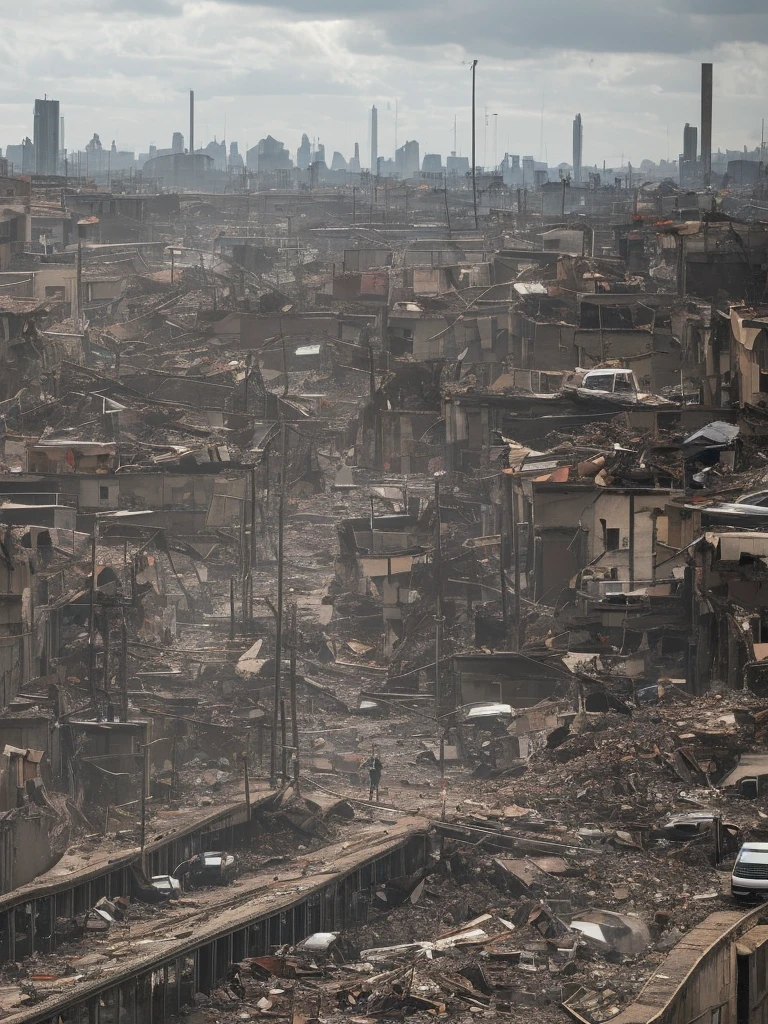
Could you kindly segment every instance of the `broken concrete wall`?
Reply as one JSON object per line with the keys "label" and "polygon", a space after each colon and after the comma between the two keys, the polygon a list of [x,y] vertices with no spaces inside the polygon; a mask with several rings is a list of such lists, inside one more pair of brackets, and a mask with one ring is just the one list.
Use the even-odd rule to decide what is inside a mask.
{"label": "broken concrete wall", "polygon": [[579,568],[593,563],[612,570],[612,578],[628,585],[631,579],[639,587],[652,579],[655,534],[654,517],[658,511],[660,518],[670,495],[668,490],[653,492],[620,490],[588,486],[542,482],[533,485],[534,513],[539,550],[536,562],[536,590],[540,600],[547,591],[553,601]]}
{"label": "broken concrete wall", "polygon": [[345,273],[361,272],[373,268],[378,268],[392,265],[393,253],[391,249],[379,248],[362,248],[358,249],[344,249],[343,266]]}
{"label": "broken concrete wall", "polygon": [[438,418],[434,411],[376,409],[374,416],[364,418],[360,441],[356,447],[357,465],[399,473],[427,472],[429,462],[441,454],[442,447],[421,439],[436,422]]}
{"label": "broken concrete wall", "polygon": [[50,814],[39,808],[30,808],[17,812],[0,822],[0,892],[6,893],[29,882],[52,867],[59,858],[52,850],[50,835],[54,819]]}
{"label": "broken concrete wall", "polygon": [[587,368],[609,360],[619,360],[633,370],[638,378],[650,374],[652,366],[653,346],[653,335],[649,330],[617,329],[589,330],[578,328],[574,340],[578,357],[576,361],[577,365]]}
{"label": "broken concrete wall", "polygon": [[451,291],[456,285],[456,268],[450,267],[414,267],[411,272],[412,284],[412,289],[415,296],[424,295],[440,295]]}
{"label": "broken concrete wall", "polygon": [[[242,513],[242,499],[245,495],[246,484],[243,477],[222,476],[207,474],[149,472],[97,478],[99,487],[110,487],[116,483],[119,488],[119,505],[124,508],[130,508],[196,510],[207,513],[207,525],[218,526],[238,522]],[[90,486],[87,490],[87,496],[94,496]]]}
{"label": "broken concrete wall", "polygon": [[515,310],[510,314],[511,328],[510,346],[515,365],[528,369],[544,370],[571,369],[578,364],[577,354],[574,344],[576,327],[572,323],[543,321],[520,310]]}
{"label": "broken concrete wall", "polygon": [[[653,573],[653,557],[654,537],[653,512],[663,504],[668,494],[646,495],[603,491],[599,494],[593,508],[593,522],[590,534],[590,545],[589,560],[614,569],[616,578],[628,583],[631,576],[637,586],[650,581]],[[618,531],[618,548],[607,549],[608,537],[607,531],[612,528]]]}
{"label": "broken concrete wall", "polygon": [[286,337],[298,335],[323,335],[331,339],[339,337],[340,321],[336,314],[326,315],[273,315],[243,314],[240,318],[240,342],[243,348],[259,348],[269,339],[282,335]]}
{"label": "broken concrete wall", "polygon": [[535,537],[534,587],[537,600],[549,604],[555,604],[561,592],[568,587],[570,581],[587,562],[587,552],[590,541],[590,532],[594,528],[592,507],[595,499],[595,488],[574,487],[570,488],[544,483],[533,485],[532,498],[534,507]]}
{"label": "broken concrete wall", "polygon": [[465,256],[464,250],[456,243],[448,241],[442,242],[436,240],[416,243],[403,252],[403,262],[406,267],[429,267],[452,266],[463,260]]}
{"label": "broken concrete wall", "polygon": [[483,702],[501,702],[516,708],[528,708],[552,697],[560,681],[547,667],[523,656],[504,652],[491,654],[480,653],[456,656],[453,660],[453,672],[461,705]]}
{"label": "broken concrete wall", "polygon": [[333,298],[342,301],[360,301],[376,303],[386,303],[389,296],[389,273],[387,269],[381,269],[376,271],[370,270],[358,273],[346,273],[334,277],[331,285]]}
{"label": "broken concrete wall", "polygon": [[33,610],[32,589],[33,583],[31,555],[16,542],[10,527],[0,525],[0,533],[7,556],[0,561],[0,700],[5,707],[16,695],[24,684],[38,672],[34,657],[35,644],[33,634]]}
{"label": "broken concrete wall", "polygon": [[21,749],[28,749],[44,751],[45,755],[40,763],[41,776],[47,786],[51,786],[59,780],[60,766],[60,730],[56,728],[53,717],[10,715],[0,719],[0,751],[9,745]]}

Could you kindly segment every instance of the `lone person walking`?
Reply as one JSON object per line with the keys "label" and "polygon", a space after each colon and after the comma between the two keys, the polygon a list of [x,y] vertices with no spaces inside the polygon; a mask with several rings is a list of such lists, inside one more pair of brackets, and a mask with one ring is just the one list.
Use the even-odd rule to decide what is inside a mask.
{"label": "lone person walking", "polygon": [[369,781],[370,785],[369,790],[369,802],[373,801],[374,790],[376,795],[376,802],[379,802],[379,787],[382,775],[383,765],[375,751],[368,763]]}

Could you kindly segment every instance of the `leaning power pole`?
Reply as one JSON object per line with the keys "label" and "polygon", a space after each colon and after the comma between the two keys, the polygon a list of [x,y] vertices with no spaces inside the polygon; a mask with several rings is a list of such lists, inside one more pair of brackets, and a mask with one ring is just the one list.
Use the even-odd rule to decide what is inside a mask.
{"label": "leaning power pole", "polygon": [[475,108],[476,84],[476,68],[478,60],[474,59],[472,63],[472,101],[471,124],[471,151],[472,169],[471,167],[472,180],[474,219],[475,229],[478,229],[477,195],[476,186],[476,112]]}
{"label": "leaning power pole", "polygon": [[277,763],[278,728],[281,700],[281,673],[283,617],[283,574],[284,552],[284,504],[286,481],[286,426],[284,420],[281,429],[281,481],[278,511],[278,569],[277,592],[275,652],[274,701],[271,735],[270,777],[272,785],[276,787],[278,770]]}
{"label": "leaning power pole", "polygon": [[442,607],[442,560],[440,494],[440,480],[444,473],[438,472],[434,476],[435,528],[434,571],[435,601],[435,714],[439,743],[439,764],[441,787],[442,817],[445,813],[445,774],[444,769],[445,747],[445,734],[443,718],[443,695],[441,674],[442,648],[442,631],[445,620]]}

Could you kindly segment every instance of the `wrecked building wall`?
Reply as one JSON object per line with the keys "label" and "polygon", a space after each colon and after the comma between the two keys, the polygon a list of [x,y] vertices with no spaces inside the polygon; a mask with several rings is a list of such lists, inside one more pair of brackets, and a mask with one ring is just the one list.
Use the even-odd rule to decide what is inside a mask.
{"label": "wrecked building wall", "polygon": [[481,653],[455,656],[452,666],[456,689],[462,705],[484,702],[503,702],[515,708],[528,708],[552,697],[558,687],[559,681],[544,664],[539,664],[524,656],[503,652],[498,652],[491,654]]}
{"label": "wrecked building wall", "polygon": [[36,673],[33,661],[34,639],[32,635],[32,576],[30,558],[13,540],[10,528],[0,526],[0,536],[3,540],[5,552],[10,554],[10,563],[6,555],[0,564],[0,700],[4,707],[16,696],[23,684]]}
{"label": "wrecked building wall", "polygon": [[730,312],[730,350],[729,363],[732,375],[732,386],[731,398],[736,399],[742,406],[747,404],[754,405],[765,401],[765,397],[768,392],[768,335],[761,325],[763,310],[753,310],[746,307],[734,306]]}
{"label": "wrecked building wall", "polygon": [[47,786],[51,786],[59,777],[60,765],[60,730],[55,727],[53,718],[39,717],[10,716],[0,719],[0,749],[8,745],[21,749],[27,749],[43,751],[45,755],[40,763],[41,776]]}
{"label": "wrecked building wall", "polygon": [[578,356],[577,365],[587,368],[609,360],[620,360],[633,369],[638,377],[650,375],[652,367],[653,345],[653,335],[649,330],[613,329],[593,330],[577,329],[574,340]]}
{"label": "wrecked building wall", "polygon": [[561,322],[543,322],[520,311],[514,311],[511,315],[511,331],[510,346],[515,365],[528,369],[540,370],[569,369],[578,364],[577,354],[574,345],[576,327],[572,324]]}
{"label": "wrecked building wall", "polygon": [[506,314],[482,316],[422,316],[417,313],[392,313],[389,318],[387,344],[392,355],[399,358],[411,356],[418,362],[442,359],[454,359],[466,349],[469,362],[491,362],[504,360],[509,350],[509,336]]}
{"label": "wrecked building wall", "polygon": [[460,350],[457,346],[455,331],[451,321],[441,317],[423,317],[417,314],[390,314],[388,320],[389,348],[394,356],[412,355],[418,361],[440,358],[445,355],[457,355]]}
{"label": "wrecked building wall", "polygon": [[548,604],[555,604],[561,592],[568,587],[570,580],[586,563],[590,532],[593,528],[593,507],[596,495],[593,487],[566,488],[544,483],[533,484],[532,498],[534,507],[533,519],[535,523],[535,562],[534,567],[536,600]]}
{"label": "wrecked building wall", "polygon": [[428,442],[423,436],[440,420],[434,411],[394,410],[377,408],[363,418],[359,441],[356,447],[356,461],[358,466],[374,468],[400,473],[427,472],[430,460],[441,455],[442,445]]}
{"label": "wrecked building wall", "polygon": [[379,248],[361,248],[359,249],[344,249],[343,266],[345,273],[360,272],[373,268],[391,266],[393,261],[393,253],[391,249]]}
{"label": "wrecked building wall", "polygon": [[645,584],[651,580],[653,573],[654,535],[654,514],[664,503],[670,492],[666,491],[657,495],[634,494],[625,492],[600,492],[593,507],[593,521],[590,533],[590,547],[589,560],[616,569],[615,575],[618,580]]}
{"label": "wrecked building wall", "polygon": [[119,507],[120,485],[125,478],[106,478],[102,476],[91,478],[83,478],[79,480],[78,506],[80,510],[101,509],[115,509]]}
{"label": "wrecked building wall", "polygon": [[419,243],[405,250],[403,254],[403,262],[406,267],[435,267],[451,265],[455,265],[465,258],[465,252],[460,246],[453,242],[447,242],[432,241]]}
{"label": "wrecked building wall", "polygon": [[240,317],[240,342],[243,348],[258,348],[268,340],[282,335],[286,337],[298,335],[323,335],[331,339],[339,338],[340,321],[336,314],[326,316],[310,315],[271,315],[245,314]]}
{"label": "wrecked building wall", "polygon": [[56,266],[52,265],[41,269],[33,274],[33,295],[39,301],[61,300],[66,303],[69,316],[76,319],[80,313],[78,303],[77,272],[75,266]]}
{"label": "wrecked building wall", "polygon": [[442,295],[456,288],[456,281],[458,277],[458,269],[454,267],[414,267],[410,273],[412,281],[412,288],[414,295]]}
{"label": "wrecked building wall", "polygon": [[[206,522],[206,526],[225,526],[240,521],[244,513],[245,505],[243,500],[248,494],[248,480],[243,477],[210,477],[208,481],[212,484],[210,502]],[[195,485],[199,478],[194,477]],[[200,492],[196,487],[196,495]]]}
{"label": "wrecked building wall", "polygon": [[445,424],[445,451],[446,469],[463,470],[470,468],[477,468],[487,460],[487,445],[493,429],[500,426],[503,410],[471,395],[464,399],[457,396],[444,398],[443,407],[443,416]]}
{"label": "wrecked building wall", "polygon": [[99,478],[98,487],[110,487],[115,481],[119,487],[120,507],[135,507],[151,509],[163,509],[196,510],[207,513],[207,524],[213,526],[226,525],[240,520],[242,499],[245,495],[246,483],[243,477],[233,477],[205,474],[159,473],[126,474],[110,478]]}
{"label": "wrecked building wall", "polygon": [[537,599],[552,604],[575,574],[587,564],[597,564],[610,570],[612,578],[621,582],[648,583],[653,577],[655,546],[661,514],[671,492],[650,493],[613,490],[587,485],[541,482],[533,485],[534,515],[536,542],[535,580]]}
{"label": "wrecked building wall", "polygon": [[35,808],[17,813],[4,819],[0,825],[0,890],[3,894],[29,882],[52,867],[58,859],[51,847],[50,834],[53,818],[42,810]]}

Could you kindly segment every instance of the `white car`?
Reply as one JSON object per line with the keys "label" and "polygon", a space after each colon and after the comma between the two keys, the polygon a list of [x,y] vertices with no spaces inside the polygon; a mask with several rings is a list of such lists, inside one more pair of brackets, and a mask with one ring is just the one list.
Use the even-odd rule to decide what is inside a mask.
{"label": "white car", "polygon": [[734,897],[743,896],[768,894],[768,843],[762,842],[746,842],[740,849],[735,862],[731,878],[731,892]]}

